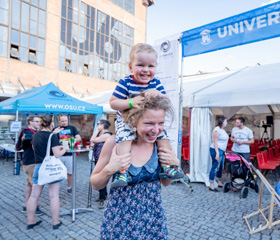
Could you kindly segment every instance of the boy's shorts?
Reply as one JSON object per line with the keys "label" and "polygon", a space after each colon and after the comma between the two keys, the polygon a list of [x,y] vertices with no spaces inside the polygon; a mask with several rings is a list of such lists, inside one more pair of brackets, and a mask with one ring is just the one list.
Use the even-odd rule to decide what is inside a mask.
{"label": "boy's shorts", "polygon": [[72,172],[72,166],[73,168],[72,163],[72,156],[62,156],[58,159],[60,159],[63,164],[64,164],[67,169],[67,174],[70,174],[71,176]]}
{"label": "boy's shorts", "polygon": [[[116,118],[115,124],[116,132],[115,130],[116,136],[116,143],[127,141],[134,141],[137,139],[136,132],[137,131],[133,131],[129,125],[125,123],[123,117],[117,115],[117,120]],[[157,138],[158,139],[169,139],[167,134],[165,130],[163,130]]]}
{"label": "boy's shorts", "polygon": [[34,169],[36,164],[32,164],[28,165],[22,165],[23,168],[26,174],[27,182],[26,186],[28,187],[32,187],[33,183],[33,175]]}

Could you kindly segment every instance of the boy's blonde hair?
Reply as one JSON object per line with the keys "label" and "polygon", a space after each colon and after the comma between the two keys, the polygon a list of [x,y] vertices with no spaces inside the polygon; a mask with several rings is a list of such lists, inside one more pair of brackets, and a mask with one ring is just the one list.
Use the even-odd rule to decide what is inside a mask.
{"label": "boy's blonde hair", "polygon": [[145,43],[139,43],[135,45],[134,45],[131,50],[130,53],[130,60],[129,65],[131,65],[134,60],[136,53],[143,52],[152,53],[156,54],[155,55],[157,59],[157,53],[155,49],[150,45]]}

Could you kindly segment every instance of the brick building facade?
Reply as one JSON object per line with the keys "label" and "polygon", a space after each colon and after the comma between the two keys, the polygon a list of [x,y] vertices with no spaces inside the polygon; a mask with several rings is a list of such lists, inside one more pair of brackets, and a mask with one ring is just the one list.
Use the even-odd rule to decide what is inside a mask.
{"label": "brick building facade", "polygon": [[2,99],[13,96],[27,89],[43,85],[52,82],[65,92],[77,97],[87,96],[113,88],[119,79],[129,73],[127,64],[130,49],[135,43],[145,42],[146,34],[146,4],[140,0],[19,0],[0,0],[0,95]]}

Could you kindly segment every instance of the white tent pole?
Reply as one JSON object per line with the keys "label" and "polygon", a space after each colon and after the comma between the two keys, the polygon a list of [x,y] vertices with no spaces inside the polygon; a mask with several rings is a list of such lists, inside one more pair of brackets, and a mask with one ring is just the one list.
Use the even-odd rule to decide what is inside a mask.
{"label": "white tent pole", "polygon": [[[179,101],[179,113],[178,130],[178,143],[177,152],[177,156],[180,161],[180,167],[181,165],[181,158],[182,140],[182,124],[183,106],[183,73],[184,63],[184,59],[181,53],[181,77],[180,84]],[[181,37],[180,40],[180,44],[182,44],[181,41]]]}
{"label": "white tent pole", "polygon": [[[18,165],[17,160],[17,152],[15,148],[14,159],[14,175],[18,175],[20,174],[19,170],[17,173],[17,163]],[[15,144],[17,143],[18,137],[18,132],[16,132],[15,135]],[[18,109],[16,112],[16,121],[18,121]]]}

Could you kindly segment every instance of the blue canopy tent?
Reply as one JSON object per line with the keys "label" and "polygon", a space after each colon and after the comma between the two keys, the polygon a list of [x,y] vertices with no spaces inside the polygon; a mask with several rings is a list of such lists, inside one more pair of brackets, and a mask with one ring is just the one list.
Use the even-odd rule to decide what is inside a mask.
{"label": "blue canopy tent", "polygon": [[0,114],[23,114],[46,113],[54,115],[58,115],[62,113],[74,115],[87,114],[103,114],[103,107],[81,101],[63,92],[56,87],[52,82],[48,84],[43,86],[30,89],[21,94],[6,100],[0,103]]}
{"label": "blue canopy tent", "polygon": [[[103,114],[103,107],[81,101],[63,92],[56,87],[52,82],[48,84],[43,86],[30,89],[21,94],[6,100],[0,103],[0,114],[12,115],[16,115],[16,122],[19,114],[23,115],[38,114],[38,113],[45,114],[58,115],[62,113],[74,115],[87,114]],[[17,154],[15,154],[14,167],[14,174],[17,175],[19,174],[19,169],[17,159]],[[17,140],[17,132],[16,134],[16,142]]]}

